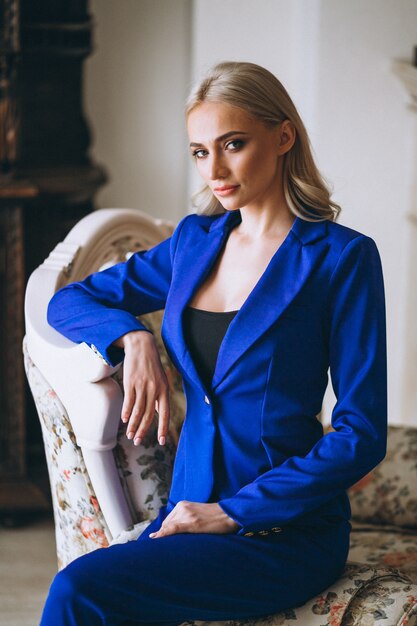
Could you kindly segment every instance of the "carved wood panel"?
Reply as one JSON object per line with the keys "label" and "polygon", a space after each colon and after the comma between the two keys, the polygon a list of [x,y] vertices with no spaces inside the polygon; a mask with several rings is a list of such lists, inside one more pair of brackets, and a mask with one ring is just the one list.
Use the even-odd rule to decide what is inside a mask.
{"label": "carved wood panel", "polygon": [[24,397],[25,381],[22,362],[19,351],[23,337],[23,299],[25,279],[24,268],[23,235],[22,208],[17,206],[1,210],[0,217],[2,270],[1,279],[1,313],[0,341],[2,360],[1,393],[1,401],[0,410],[3,418],[0,422],[0,438],[1,442],[0,471],[3,477],[24,475],[26,467],[24,450],[25,432],[25,425],[22,417],[24,413]]}
{"label": "carved wood panel", "polygon": [[47,475],[40,427],[34,404],[24,374],[22,354],[22,342],[24,331],[24,292],[28,277],[78,220],[93,209],[93,196],[107,178],[104,169],[92,163],[89,154],[90,132],[82,111],[82,70],[84,59],[92,50],[92,22],[87,0],[36,0],[3,0],[0,4],[0,421],[0,513],[44,508],[49,506]]}

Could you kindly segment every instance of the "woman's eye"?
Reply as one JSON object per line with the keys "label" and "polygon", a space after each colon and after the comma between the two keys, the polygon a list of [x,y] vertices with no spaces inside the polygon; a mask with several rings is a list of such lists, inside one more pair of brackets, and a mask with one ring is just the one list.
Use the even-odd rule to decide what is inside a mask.
{"label": "woman's eye", "polygon": [[242,148],[244,144],[244,141],[236,139],[231,141],[226,144],[226,149],[233,151],[236,151]]}
{"label": "woman's eye", "polygon": [[198,149],[194,151],[193,150],[192,156],[198,159],[205,158],[203,157],[207,156],[207,151],[202,149]]}

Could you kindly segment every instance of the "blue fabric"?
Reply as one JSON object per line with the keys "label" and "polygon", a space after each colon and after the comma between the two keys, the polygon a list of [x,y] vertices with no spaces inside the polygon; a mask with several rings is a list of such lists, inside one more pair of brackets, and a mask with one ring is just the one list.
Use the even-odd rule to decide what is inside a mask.
{"label": "blue fabric", "polygon": [[175,626],[186,620],[221,620],[256,617],[298,606],[325,589],[340,576],[344,566],[349,542],[349,523],[342,520],[334,524],[323,524],[322,529],[292,526],[275,535],[248,538],[235,534],[226,535],[206,534],[179,534],[157,539],[148,538],[149,533],[159,528],[166,514],[164,506],[158,517],[137,541],[96,550],[74,561],[56,576],[44,609],[41,626],[126,626],[160,624]]}
{"label": "blue fabric", "polygon": [[[331,221],[309,222],[297,217],[287,237],[272,258],[265,271],[230,324],[220,347],[210,389],[201,380],[184,339],[183,312],[190,300],[215,263],[231,230],[242,220],[239,210],[215,216],[186,215],[170,238],[151,249],[133,255],[129,261],[61,289],[51,301],[48,314],[49,323],[72,340],[92,344],[113,364],[124,355],[112,351],[111,343],[127,331],[144,328],[134,316],[164,307],[162,336],[169,355],[182,375],[188,410],[178,446],[167,512],[179,501],[216,502],[240,525],[235,536],[272,531],[273,527],[310,529],[350,519],[350,508],[346,490],[385,457],[387,428],[387,393],[385,307],[382,268],[376,244],[370,237]],[[325,435],[318,419],[329,372],[337,400],[331,416],[334,431]],[[295,559],[308,553],[294,543]],[[324,565],[316,563],[317,571]]]}

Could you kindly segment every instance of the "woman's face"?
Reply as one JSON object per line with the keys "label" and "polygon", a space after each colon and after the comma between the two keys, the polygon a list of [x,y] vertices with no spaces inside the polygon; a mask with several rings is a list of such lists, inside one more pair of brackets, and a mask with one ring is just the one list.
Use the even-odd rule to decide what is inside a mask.
{"label": "woman's face", "polygon": [[253,118],[243,109],[221,102],[203,102],[195,107],[188,115],[187,125],[191,149],[200,175],[226,210],[234,210],[246,207],[262,208],[266,204],[277,202],[282,197],[281,156],[287,149],[288,138],[283,131],[283,127],[291,122],[285,122],[278,127],[272,128]]}

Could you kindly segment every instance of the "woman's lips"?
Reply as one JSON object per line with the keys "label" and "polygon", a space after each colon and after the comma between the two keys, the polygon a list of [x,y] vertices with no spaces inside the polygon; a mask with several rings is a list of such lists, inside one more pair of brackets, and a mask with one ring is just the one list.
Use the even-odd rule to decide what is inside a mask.
{"label": "woman's lips", "polygon": [[218,187],[214,188],[214,192],[219,195],[222,196],[226,196],[231,194],[238,189],[239,185],[225,185],[227,186]]}

